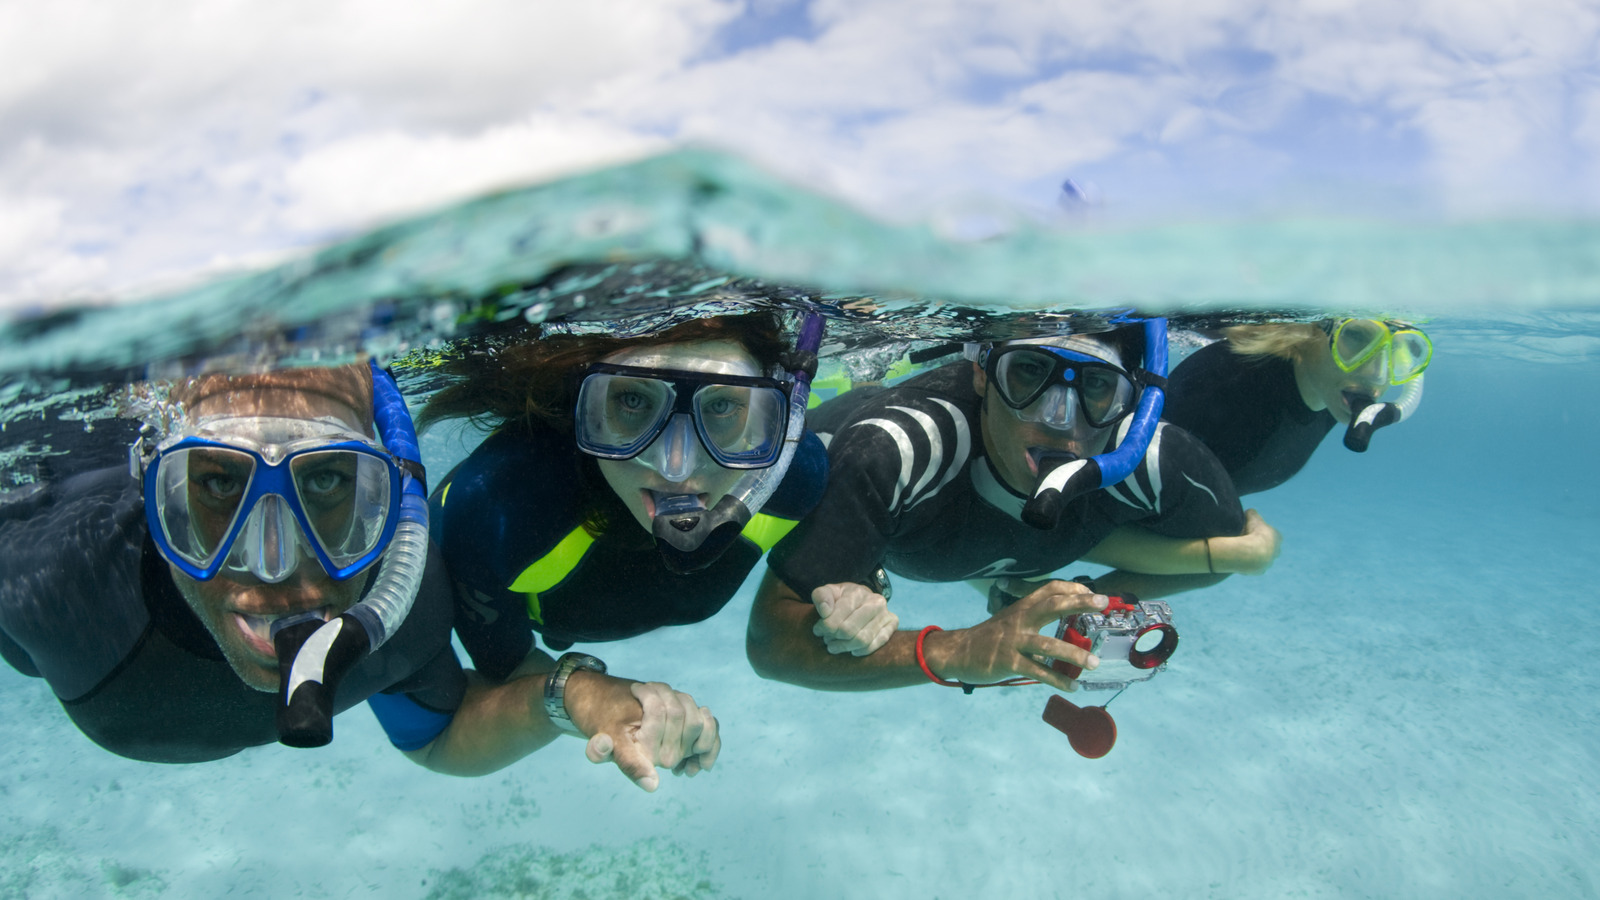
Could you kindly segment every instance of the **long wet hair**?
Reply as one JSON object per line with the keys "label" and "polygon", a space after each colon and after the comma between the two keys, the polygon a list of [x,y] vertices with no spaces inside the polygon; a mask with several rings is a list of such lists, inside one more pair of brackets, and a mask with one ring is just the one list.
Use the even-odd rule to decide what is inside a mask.
{"label": "long wet hair", "polygon": [[[534,336],[529,339],[469,352],[442,365],[439,372],[452,382],[432,396],[415,419],[420,432],[448,419],[466,419],[485,433],[508,428],[548,428],[565,435],[571,435],[577,391],[586,368],[613,353],[629,347],[648,347],[724,340],[738,345],[751,355],[763,373],[784,366],[790,349],[783,338],[778,315],[769,311],[750,314],[696,319],[654,334],[622,339],[607,334],[559,334]],[[632,513],[605,481],[595,458],[578,452],[574,476],[580,484],[582,527],[596,538],[615,522],[633,522]],[[622,529],[640,550],[650,547],[654,538],[642,529]]]}
{"label": "long wet hair", "polygon": [[750,354],[764,372],[780,366],[789,348],[783,339],[776,313],[762,312],[753,314],[695,319],[658,333],[625,339],[603,334],[552,334],[467,353],[444,364],[439,372],[452,382],[429,399],[416,419],[419,432],[449,419],[466,419],[482,431],[493,431],[510,424],[543,425],[564,434],[572,433],[572,415],[581,376],[589,366],[622,349],[714,341],[734,342]]}
{"label": "long wet hair", "polygon": [[1315,353],[1325,348],[1328,342],[1328,333],[1320,323],[1270,323],[1272,324],[1234,326],[1224,329],[1223,333],[1233,353],[1246,357],[1257,358],[1271,357],[1293,362],[1308,362]]}

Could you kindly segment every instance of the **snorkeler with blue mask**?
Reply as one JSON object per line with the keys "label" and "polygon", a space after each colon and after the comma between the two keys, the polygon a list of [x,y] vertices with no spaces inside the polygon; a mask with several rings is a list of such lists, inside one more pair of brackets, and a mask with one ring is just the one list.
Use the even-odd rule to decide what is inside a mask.
{"label": "snorkeler with blue mask", "polygon": [[[776,315],[758,313],[700,319],[636,336],[556,333],[521,338],[448,362],[443,371],[452,383],[433,397],[420,415],[425,429],[444,419],[466,418],[494,430],[459,466],[441,480],[432,497],[432,527],[458,588],[457,632],[479,671],[497,680],[534,666],[595,667],[604,663],[573,645],[608,642],[709,618],[730,600],[763,553],[815,504],[826,478],[826,450],[804,429],[807,387],[822,323],[816,319],[803,326],[795,346],[783,338]],[[662,705],[679,704],[684,720],[704,728],[702,739],[677,746],[674,769],[691,774],[709,767],[716,757],[715,719],[688,695],[656,683],[640,687],[663,692]],[[535,635],[546,649],[563,655],[554,660],[535,645]]]}
{"label": "snorkeler with blue mask", "polygon": [[[1164,328],[1135,322],[1106,334],[1055,335],[969,348],[969,362],[942,366],[888,388],[856,388],[811,412],[811,427],[829,440],[830,482],[816,510],[774,548],[751,614],[747,645],[753,667],[766,677],[823,689],[876,690],[927,681],[974,686],[1022,677],[1070,690],[1069,678],[1038,660],[1059,659],[1090,670],[1096,664],[1081,648],[1040,635],[1040,628],[1070,614],[1104,608],[1105,594],[1084,585],[1046,577],[1079,558],[1120,566],[1125,561],[1103,545],[1123,528],[1133,525],[1187,553],[1171,573],[1210,573],[1209,546],[1245,535],[1248,521],[1215,457],[1189,435],[1159,422]],[[1016,594],[990,606],[991,618],[969,628],[901,630],[898,621],[911,609],[897,593],[899,613],[887,612],[887,587],[892,574],[911,581],[970,581]]]}
{"label": "snorkeler with blue mask", "polygon": [[[1021,516],[1027,523],[1043,529],[1053,528],[1065,503],[1079,495],[1122,480],[1146,451],[1161,410],[1160,372],[1124,368],[1114,347],[1094,335],[1070,335],[1065,337],[1014,341],[1000,346],[972,345],[966,354],[984,371],[998,398],[1040,439],[1025,450],[1029,475],[1036,481]],[[1143,414],[1123,435],[1118,453],[1105,453],[1114,426],[1133,413],[1137,404]],[[1006,480],[1013,484],[1025,481],[1012,454],[1001,451],[996,465]],[[1147,346],[1164,345],[1164,329],[1158,327],[1145,336]]]}
{"label": "snorkeler with blue mask", "polygon": [[303,563],[317,564],[333,582],[345,582],[384,557],[383,569],[359,603],[340,613],[328,606],[264,618],[235,612],[245,638],[258,652],[272,647],[281,671],[280,741],[296,746],[319,746],[332,740],[332,698],[346,670],[384,642],[406,618],[419,586],[427,556],[427,513],[423,470],[409,413],[390,376],[372,367],[373,417],[385,441],[380,445],[357,426],[336,416],[302,417],[230,414],[198,416],[134,463],[143,468],[147,522],[157,551],[185,577],[207,583],[221,572],[273,586],[288,580]]}
{"label": "snorkeler with blue mask", "polygon": [[[199,762],[278,740],[310,745],[330,736],[326,719],[366,700],[396,747],[427,768],[458,775],[483,774],[514,761],[561,734],[538,703],[550,679],[541,675],[503,686],[469,684],[450,646],[453,599],[440,559],[428,549],[420,468],[404,402],[389,375],[364,364],[236,376],[207,375],[173,384],[127,466],[89,471],[9,497],[0,510],[0,654],[22,673],[46,679],[79,729],[114,754],[156,762]],[[577,709],[634,700],[627,682],[584,672],[565,684]],[[616,755],[636,780],[653,769],[647,760]],[[619,741],[628,740],[624,723],[611,728]]]}

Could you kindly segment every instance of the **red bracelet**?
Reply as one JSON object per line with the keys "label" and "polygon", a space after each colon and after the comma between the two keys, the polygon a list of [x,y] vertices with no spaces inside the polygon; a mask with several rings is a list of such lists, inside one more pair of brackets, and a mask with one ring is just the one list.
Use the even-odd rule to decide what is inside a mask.
{"label": "red bracelet", "polygon": [[958,681],[949,681],[939,678],[930,668],[925,658],[924,643],[926,636],[931,632],[943,630],[938,625],[928,625],[919,632],[916,642],[915,649],[916,661],[927,678],[937,684],[952,687],[963,687],[969,694],[972,687]]}
{"label": "red bracelet", "polygon": [[931,632],[944,630],[938,626],[932,625],[924,627],[919,633],[915,645],[915,656],[920,669],[930,681],[943,686],[958,687],[969,695],[977,688],[1029,685],[1041,683],[1035,680],[1016,677],[988,684],[969,684],[964,682],[944,680],[937,676],[930,668],[925,658],[924,643],[926,636]]}

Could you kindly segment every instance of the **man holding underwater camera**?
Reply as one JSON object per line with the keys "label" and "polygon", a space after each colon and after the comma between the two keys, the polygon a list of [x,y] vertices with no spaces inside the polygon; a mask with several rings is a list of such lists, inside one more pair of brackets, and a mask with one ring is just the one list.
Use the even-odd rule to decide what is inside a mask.
{"label": "man holding underwater camera", "polygon": [[[972,347],[968,364],[947,365],[887,389],[853,391],[821,407],[812,418],[817,432],[830,434],[830,483],[818,508],[774,549],[751,615],[747,647],[752,664],[763,676],[819,689],[874,690],[926,682],[967,687],[1027,678],[1072,691],[1073,679],[1047,665],[1053,659],[1091,670],[1100,662],[1086,649],[1040,633],[1041,628],[1065,617],[1106,609],[1109,594],[1137,584],[1153,596],[1163,590],[1157,582],[1129,574],[1217,576],[1263,570],[1277,554],[1278,535],[1257,516],[1243,512],[1227,475],[1209,451],[1185,432],[1157,421],[1166,347],[1164,322],[1155,320],[1097,335],[1078,334]],[[902,631],[887,604],[887,572],[918,581],[975,581],[990,591],[990,618],[967,629]],[[1062,580],[1029,581],[1081,558],[1122,568],[1091,586]]]}

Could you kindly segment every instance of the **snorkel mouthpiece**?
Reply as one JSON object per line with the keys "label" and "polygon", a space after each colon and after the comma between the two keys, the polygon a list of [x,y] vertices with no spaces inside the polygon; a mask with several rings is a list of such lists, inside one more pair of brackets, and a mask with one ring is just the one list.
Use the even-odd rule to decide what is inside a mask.
{"label": "snorkel mouthpiece", "polygon": [[1049,530],[1055,527],[1066,505],[1071,499],[1098,488],[1101,483],[1101,471],[1096,458],[1083,459],[1070,452],[1044,452],[1037,456],[1039,476],[1031,498],[1024,504],[1020,516],[1025,523],[1040,530]]}
{"label": "snorkel mouthpiece", "polygon": [[272,637],[280,662],[280,702],[276,717],[280,742],[291,747],[310,748],[323,746],[331,742],[335,695],[338,681],[372,649],[366,628],[349,612],[325,623],[316,613],[306,613],[273,622]]}
{"label": "snorkel mouthpiece", "polygon": [[1403,421],[1420,405],[1423,377],[1419,376],[1407,383],[1400,398],[1394,402],[1383,402],[1346,394],[1351,406],[1351,419],[1343,440],[1345,446],[1353,452],[1366,452],[1373,434],[1377,429]]}
{"label": "snorkel mouthpiece", "polygon": [[1343,440],[1344,446],[1355,452],[1364,452],[1368,449],[1371,438],[1376,429],[1399,421],[1399,413],[1394,404],[1378,402],[1364,398],[1351,400],[1351,409],[1352,417]]}
{"label": "snorkel mouthpiece", "polygon": [[696,495],[674,495],[657,499],[657,513],[653,521],[653,532],[657,546],[668,569],[676,574],[687,574],[704,568],[720,558],[752,518],[752,512],[737,498],[731,495],[724,496],[714,509],[707,510]]}

